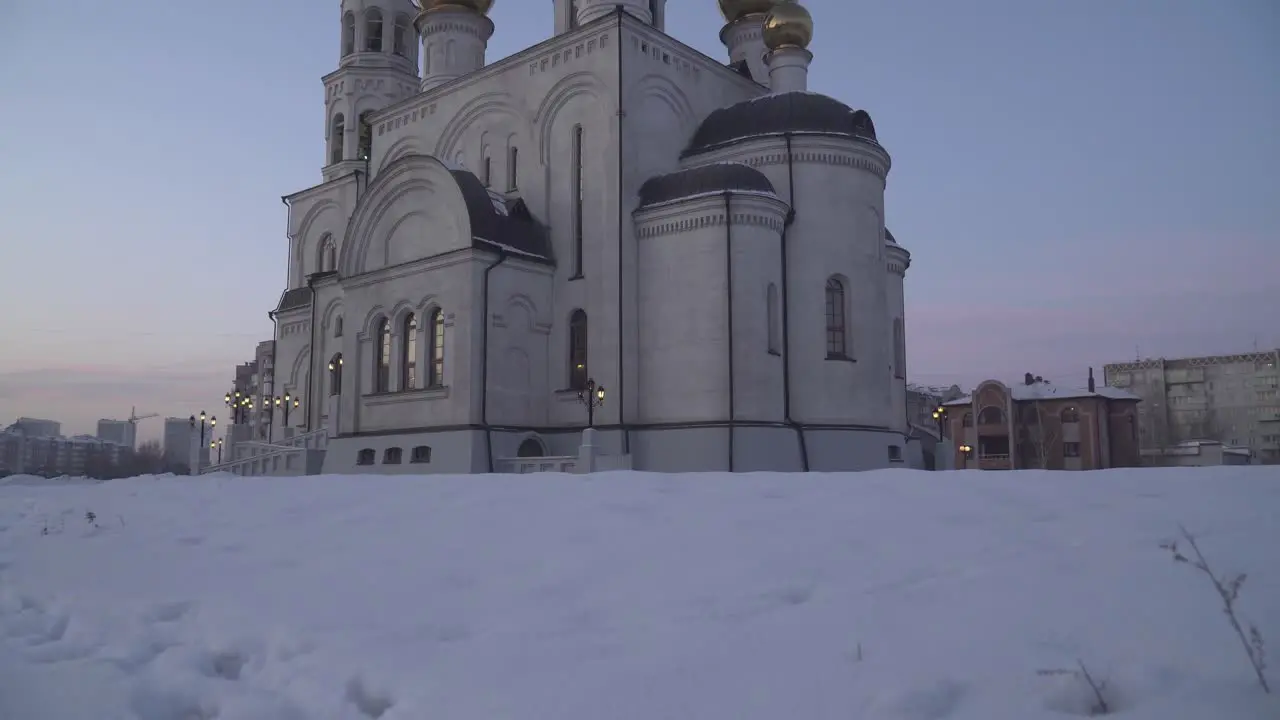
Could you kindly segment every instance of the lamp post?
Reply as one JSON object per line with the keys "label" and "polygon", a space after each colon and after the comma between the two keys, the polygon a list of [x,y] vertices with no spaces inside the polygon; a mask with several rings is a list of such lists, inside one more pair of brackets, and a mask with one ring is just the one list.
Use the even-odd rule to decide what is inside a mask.
{"label": "lamp post", "polygon": [[945,429],[946,410],[942,405],[938,405],[932,414],[933,418],[937,424],[939,440],[945,439]]}
{"label": "lamp post", "polygon": [[[269,397],[264,400],[265,407],[270,408],[274,405],[276,409],[282,410],[283,414],[283,424],[287,427],[289,424],[289,417],[291,409],[297,409],[300,405],[300,399],[291,395],[291,393],[287,392],[283,396]],[[274,425],[274,412],[272,415],[273,420],[271,425]],[[271,431],[269,435],[268,441],[270,442]]]}
{"label": "lamp post", "polygon": [[579,401],[586,405],[588,410],[588,427],[593,427],[594,423],[594,413],[596,408],[603,406],[605,399],[606,391],[603,385],[597,385],[594,379],[588,379],[585,386],[578,393],[578,397]]}
{"label": "lamp post", "polygon": [[210,447],[211,453],[216,447],[217,453],[217,464],[221,464],[222,460],[222,455],[223,439],[218,439],[218,440],[210,442]]}
{"label": "lamp post", "polygon": [[224,404],[231,409],[233,424],[237,424],[246,423],[248,414],[252,404],[250,399],[247,393],[243,393],[239,390],[234,390],[224,395]]}
{"label": "lamp post", "polygon": [[[199,418],[199,443],[196,447],[203,447],[206,436],[206,430],[209,429],[211,435],[211,429],[216,426],[216,416],[210,418],[206,415],[205,411],[201,411]],[[192,415],[189,419],[189,426],[194,433],[196,426],[196,416]],[[196,465],[194,469],[198,472],[200,459],[198,455],[194,460]]]}
{"label": "lamp post", "polygon": [[967,469],[967,465],[970,457],[972,454],[973,450],[972,446],[965,444],[960,446],[958,448],[962,455],[964,464],[962,469]]}

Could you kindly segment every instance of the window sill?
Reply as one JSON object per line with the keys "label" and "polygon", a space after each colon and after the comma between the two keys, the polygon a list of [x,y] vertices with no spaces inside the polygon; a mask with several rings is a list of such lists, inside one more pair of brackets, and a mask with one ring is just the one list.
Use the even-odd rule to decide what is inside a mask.
{"label": "window sill", "polygon": [[770,349],[769,351],[768,349],[768,354],[773,356],[780,357],[781,357],[781,352],[777,350]]}
{"label": "window sill", "polygon": [[554,394],[557,399],[562,402],[579,402],[579,393],[583,392],[576,389],[562,389],[554,391]]}
{"label": "window sill", "polygon": [[575,273],[575,274],[568,278],[569,281],[572,281],[584,279],[586,277],[580,272]]}
{"label": "window sill", "polygon": [[846,355],[834,355],[828,354],[825,359],[828,361],[834,361],[841,362],[856,363],[856,359],[853,358]]}
{"label": "window sill", "polygon": [[366,404],[373,406],[427,400],[443,399],[449,397],[450,388],[446,386],[436,386],[428,388],[374,393],[369,393],[363,396]]}

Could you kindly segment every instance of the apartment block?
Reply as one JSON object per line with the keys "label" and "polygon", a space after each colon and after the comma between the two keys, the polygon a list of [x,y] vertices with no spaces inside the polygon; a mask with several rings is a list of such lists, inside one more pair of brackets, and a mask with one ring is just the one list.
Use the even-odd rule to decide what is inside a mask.
{"label": "apartment block", "polygon": [[1161,451],[1195,441],[1215,441],[1230,447],[1247,448],[1253,457],[1263,463],[1280,463],[1280,350],[1262,352],[1195,357],[1150,359],[1104,365],[1104,380],[1107,385],[1129,391],[1143,398],[1139,411],[1139,440],[1143,451]]}

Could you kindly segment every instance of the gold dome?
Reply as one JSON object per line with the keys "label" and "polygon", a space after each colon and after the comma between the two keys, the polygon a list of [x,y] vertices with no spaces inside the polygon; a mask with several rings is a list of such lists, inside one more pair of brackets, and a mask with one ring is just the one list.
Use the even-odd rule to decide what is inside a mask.
{"label": "gold dome", "polygon": [[494,4],[494,0],[413,0],[419,9],[424,12],[445,6],[454,6],[472,10],[483,15],[487,15]]}
{"label": "gold dome", "polygon": [[779,0],[718,0],[720,9],[726,21],[733,22],[747,15],[768,13]]}
{"label": "gold dome", "polygon": [[766,16],[763,29],[763,39],[767,47],[772,50],[783,48],[807,48],[813,38],[813,20],[808,10],[794,0],[783,0],[776,3]]}

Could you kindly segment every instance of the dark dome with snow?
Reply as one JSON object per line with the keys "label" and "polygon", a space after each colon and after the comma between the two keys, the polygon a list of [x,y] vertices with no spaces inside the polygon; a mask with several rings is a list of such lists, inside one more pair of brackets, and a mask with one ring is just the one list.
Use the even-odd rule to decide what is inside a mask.
{"label": "dark dome with snow", "polygon": [[713,111],[700,125],[684,155],[688,156],[713,150],[743,139],[789,133],[825,134],[876,143],[876,132],[870,116],[866,111],[853,109],[832,97],[810,92],[790,92],[766,95]]}
{"label": "dark dome with snow", "polygon": [[742,163],[726,163],[708,164],[650,178],[642,186],[639,193],[641,207],[656,205],[666,202],[703,195],[735,191],[774,194],[775,188],[766,176],[758,170]]}

